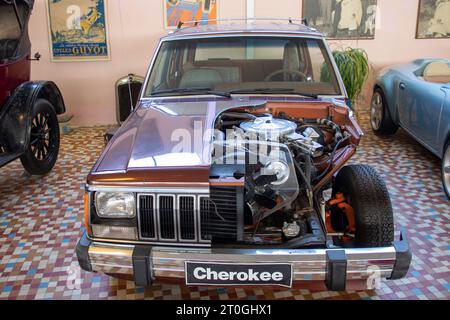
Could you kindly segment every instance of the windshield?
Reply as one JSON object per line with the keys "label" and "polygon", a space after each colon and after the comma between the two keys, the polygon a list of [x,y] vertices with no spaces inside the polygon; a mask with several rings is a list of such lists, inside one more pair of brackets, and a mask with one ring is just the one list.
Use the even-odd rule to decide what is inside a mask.
{"label": "windshield", "polygon": [[248,93],[281,94],[303,94],[312,96],[321,95],[342,95],[331,63],[326,48],[321,40],[309,38],[241,37],[226,37],[224,38],[215,38],[169,41],[163,43],[159,51],[152,69],[145,92],[145,97],[156,96],[165,96],[193,94]]}

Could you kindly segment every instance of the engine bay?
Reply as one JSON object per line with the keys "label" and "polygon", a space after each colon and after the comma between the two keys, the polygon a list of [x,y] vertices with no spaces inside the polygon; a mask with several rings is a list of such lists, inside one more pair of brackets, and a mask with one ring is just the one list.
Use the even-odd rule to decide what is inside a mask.
{"label": "engine bay", "polygon": [[[213,183],[215,192],[220,192],[221,188],[235,188],[237,197],[229,200],[236,206],[236,234],[222,236],[220,231],[212,236],[213,243],[237,243],[253,245],[281,245],[294,248],[299,247],[324,245],[327,233],[326,224],[330,209],[330,199],[326,200],[323,192],[330,189],[333,173],[340,168],[346,147],[352,147],[352,135],[345,123],[336,123],[332,116],[321,118],[309,118],[287,111],[266,109],[265,112],[254,112],[250,110],[236,110],[224,112],[216,119],[212,155],[212,164],[210,178],[218,183]],[[220,205],[215,204],[212,196],[216,225],[227,224],[227,218],[221,215]],[[347,149],[346,160],[350,156]]]}

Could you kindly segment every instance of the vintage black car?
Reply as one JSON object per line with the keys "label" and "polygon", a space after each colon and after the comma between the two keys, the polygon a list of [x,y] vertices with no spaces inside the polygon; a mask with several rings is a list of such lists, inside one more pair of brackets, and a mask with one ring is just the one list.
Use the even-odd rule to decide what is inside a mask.
{"label": "vintage black car", "polygon": [[60,91],[55,83],[50,81],[30,81],[31,60],[39,60],[40,56],[38,53],[31,59],[31,45],[28,34],[28,23],[35,0],[0,0],[0,168],[19,157],[24,167],[31,175],[43,175],[51,171],[57,159],[60,141],[59,125],[57,115],[65,113],[65,105]]}

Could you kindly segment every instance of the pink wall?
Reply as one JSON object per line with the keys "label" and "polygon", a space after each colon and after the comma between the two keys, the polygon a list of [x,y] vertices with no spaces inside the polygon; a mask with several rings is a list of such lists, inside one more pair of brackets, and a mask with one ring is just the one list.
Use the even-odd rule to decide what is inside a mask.
{"label": "pink wall", "polygon": [[[111,61],[95,62],[51,62],[46,13],[45,0],[37,0],[30,24],[30,32],[33,45],[33,52],[39,51],[43,56],[40,62],[32,62],[32,79],[51,79],[60,86],[66,102],[68,113],[75,115],[73,123],[77,125],[87,125],[110,124],[115,122],[115,105],[114,84],[117,79],[131,72],[144,76],[159,38],[167,32],[163,27],[163,9],[162,0],[107,0],[109,17],[108,22],[110,39]],[[343,46],[361,47],[366,50],[375,69],[392,64],[407,62],[420,57],[450,57],[450,39],[428,40],[415,40],[415,34],[418,0],[378,0],[381,14],[381,28],[376,31],[375,40],[343,41],[331,41],[332,47]],[[255,17],[285,17],[301,18],[302,0],[255,0]],[[219,18],[245,17],[246,0],[220,0]]]}

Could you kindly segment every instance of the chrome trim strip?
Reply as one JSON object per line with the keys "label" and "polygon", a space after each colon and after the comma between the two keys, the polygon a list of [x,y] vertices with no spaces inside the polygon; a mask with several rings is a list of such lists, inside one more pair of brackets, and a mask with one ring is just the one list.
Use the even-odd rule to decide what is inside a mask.
{"label": "chrome trim strip", "polygon": [[99,175],[116,174],[123,174],[127,172],[126,170],[112,170],[110,171],[101,171],[96,172],[94,171],[90,173],[93,175]]}
{"label": "chrome trim strip", "polygon": [[91,264],[93,270],[101,270],[108,273],[115,274],[133,274],[133,267],[132,258],[134,246],[117,245],[113,246],[96,245],[94,242],[89,248],[89,257]]}
{"label": "chrome trim strip", "polygon": [[[185,247],[186,243],[173,242],[153,241],[140,240],[140,241],[131,240],[111,239],[102,238],[94,237],[86,237],[90,240],[94,242],[100,242],[104,244],[110,245],[117,244],[130,245],[128,244],[137,245],[147,245],[156,246],[177,247]],[[189,243],[189,247],[202,248],[211,248],[207,243]]]}
{"label": "chrome trim strip", "polygon": [[188,187],[184,188],[176,187],[157,187],[143,186],[129,187],[104,185],[100,186],[91,186],[86,184],[85,187],[86,191],[90,192],[94,191],[111,192],[121,192],[154,193],[189,194],[209,194],[209,183],[205,183],[205,188],[193,187]]}
{"label": "chrome trim strip", "polygon": [[[171,248],[154,246],[152,250],[151,257],[155,277],[162,277],[185,278],[184,265],[186,261],[234,263],[293,263],[294,280],[324,280],[327,266],[326,253],[332,250],[345,250],[347,257],[347,279],[364,279],[370,276],[373,272],[369,267],[376,266],[383,277],[390,277],[396,260],[396,252],[394,247],[371,248],[327,249],[306,249],[302,250],[274,249],[219,249]],[[89,249],[89,257],[94,271],[109,273],[118,273],[117,268],[122,269],[125,274],[133,271],[132,254],[135,246],[99,243],[94,242]]]}
{"label": "chrome trim strip", "polygon": [[[206,186],[210,183],[206,182],[185,182],[187,181],[179,182],[157,182],[153,181],[151,182],[119,182],[116,184],[112,183],[114,182],[109,182],[109,184],[100,185],[102,186],[100,187],[107,186],[113,188],[118,188],[122,187],[126,184],[126,187],[130,187],[137,186],[135,187],[145,186],[143,187],[150,186],[148,187],[154,186],[152,185],[157,186],[157,187],[162,185],[173,186],[183,185],[183,189],[184,187],[189,188],[189,186]],[[184,184],[185,184],[187,185],[185,187]]]}

